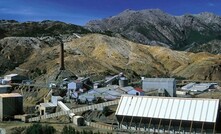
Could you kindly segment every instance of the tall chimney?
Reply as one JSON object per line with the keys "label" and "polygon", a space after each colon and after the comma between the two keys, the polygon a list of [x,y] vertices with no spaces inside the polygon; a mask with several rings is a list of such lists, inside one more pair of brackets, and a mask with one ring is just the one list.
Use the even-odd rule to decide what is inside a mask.
{"label": "tall chimney", "polygon": [[60,39],[61,44],[60,47],[60,70],[65,70],[64,63],[64,45],[62,39]]}

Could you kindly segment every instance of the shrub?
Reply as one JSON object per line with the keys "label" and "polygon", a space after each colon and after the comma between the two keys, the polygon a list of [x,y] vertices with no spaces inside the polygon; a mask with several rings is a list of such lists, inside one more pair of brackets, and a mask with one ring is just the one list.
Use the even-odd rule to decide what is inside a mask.
{"label": "shrub", "polygon": [[34,124],[26,129],[26,134],[54,134],[56,132],[55,128],[51,126],[45,125],[44,126],[38,123],[36,124]]}
{"label": "shrub", "polygon": [[75,134],[76,132],[74,128],[70,126],[66,126],[66,124],[63,129],[61,134]]}
{"label": "shrub", "polygon": [[114,112],[108,107],[104,107],[102,113],[103,115],[108,116]]}

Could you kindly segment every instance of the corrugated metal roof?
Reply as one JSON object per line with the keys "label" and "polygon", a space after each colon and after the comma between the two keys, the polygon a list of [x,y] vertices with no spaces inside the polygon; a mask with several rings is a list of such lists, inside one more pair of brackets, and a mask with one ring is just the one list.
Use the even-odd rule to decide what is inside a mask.
{"label": "corrugated metal roof", "polygon": [[116,85],[110,85],[110,86],[99,88],[94,89],[96,92],[103,93],[109,90],[109,91],[112,90],[117,89],[119,87]]}
{"label": "corrugated metal roof", "polygon": [[122,94],[116,91],[110,90],[112,91],[107,91],[104,93],[102,94],[109,95],[107,94],[114,96],[118,96],[119,98]]}
{"label": "corrugated metal roof", "polygon": [[163,119],[184,120],[191,121],[208,122],[216,122],[217,115],[218,111],[219,101],[218,99],[214,99],[194,98],[184,98],[164,97],[142,96],[127,96],[123,95],[120,100],[117,110],[115,114],[117,115],[130,116],[140,117],[157,118]]}
{"label": "corrugated metal roof", "polygon": [[188,83],[188,84],[180,88],[183,90],[188,90],[196,84],[197,83]]}
{"label": "corrugated metal roof", "polygon": [[120,89],[126,92],[128,92],[132,90],[136,90],[131,86],[126,86],[128,87],[119,87]]}
{"label": "corrugated metal roof", "polygon": [[41,106],[46,107],[55,107],[57,106],[52,103],[40,103]]}
{"label": "corrugated metal roof", "polygon": [[0,98],[14,97],[21,97],[23,96],[18,93],[7,93],[5,94],[0,94]]}
{"label": "corrugated metal roof", "polygon": [[175,78],[146,78],[142,81],[156,82],[168,82],[175,81]]}
{"label": "corrugated metal roof", "polygon": [[200,92],[204,91],[208,89],[213,85],[216,85],[216,83],[198,83],[200,84],[194,83],[190,83],[180,88],[183,90],[196,91],[200,91]]}

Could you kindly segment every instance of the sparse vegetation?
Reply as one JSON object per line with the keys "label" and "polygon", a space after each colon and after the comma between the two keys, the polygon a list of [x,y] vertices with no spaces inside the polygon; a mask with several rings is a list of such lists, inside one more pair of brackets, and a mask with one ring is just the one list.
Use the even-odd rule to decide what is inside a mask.
{"label": "sparse vegetation", "polygon": [[[61,133],[62,134],[101,134],[98,130],[98,132],[94,132],[91,130],[87,130],[89,131],[85,130],[81,131],[77,130],[73,127],[69,125],[70,126],[65,125]],[[112,134],[108,132],[107,132],[107,134]],[[105,133],[101,133],[103,134]]]}
{"label": "sparse vegetation", "polygon": [[12,134],[20,134],[25,132],[26,128],[27,127],[17,127],[13,128],[13,129],[11,133]]}

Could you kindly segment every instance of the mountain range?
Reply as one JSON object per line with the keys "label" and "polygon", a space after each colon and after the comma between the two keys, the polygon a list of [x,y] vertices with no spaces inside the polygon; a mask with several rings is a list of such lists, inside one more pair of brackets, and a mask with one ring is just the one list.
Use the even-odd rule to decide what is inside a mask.
{"label": "mountain range", "polygon": [[89,75],[104,76],[123,72],[131,78],[143,76],[150,77],[171,77],[202,80],[220,80],[221,76],[221,17],[210,13],[204,13],[192,15],[174,16],[168,14],[158,10],[143,10],[139,11],[127,10],[115,16],[100,20],[96,20],[90,21],[85,27],[57,21],[46,20],[41,22],[18,22],[14,20],[0,20],[0,74],[21,72],[21,70],[28,70],[28,75],[34,79],[46,80],[58,70],[59,66],[59,44],[61,43],[58,38],[62,39],[65,49],[65,68],[75,74],[81,76]]}
{"label": "mountain range", "polygon": [[[108,33],[112,35],[119,35],[123,37],[132,41],[144,44],[153,45],[157,45],[166,47],[177,50],[192,51],[194,52],[198,50],[212,53],[216,54],[221,52],[220,50],[221,42],[221,17],[217,15],[211,13],[205,12],[198,14],[188,14],[180,16],[173,16],[162,11],[158,9],[152,9],[148,10],[142,10],[138,11],[130,10],[126,10],[119,14],[115,16],[110,17],[99,20],[93,20],[87,23],[85,27],[94,32]],[[216,46],[218,45],[219,50],[207,49],[207,48],[211,47],[215,49],[213,44],[211,42],[216,41]],[[203,45],[208,47],[200,47]]]}
{"label": "mountain range", "polygon": [[29,22],[20,22],[13,20],[0,20],[0,39],[4,37],[9,37],[13,36],[20,37],[34,37],[53,36],[57,36],[61,34],[66,34],[81,33],[81,34],[85,33],[89,33],[90,32],[86,29],[80,26],[72,24],[68,24],[63,22],[58,21],[46,20],[39,22],[27,21]]}

